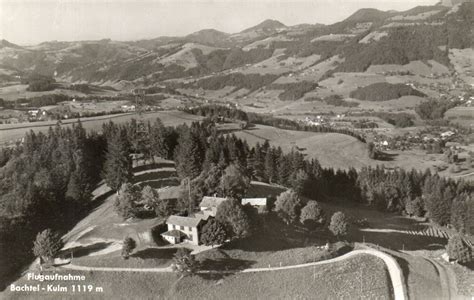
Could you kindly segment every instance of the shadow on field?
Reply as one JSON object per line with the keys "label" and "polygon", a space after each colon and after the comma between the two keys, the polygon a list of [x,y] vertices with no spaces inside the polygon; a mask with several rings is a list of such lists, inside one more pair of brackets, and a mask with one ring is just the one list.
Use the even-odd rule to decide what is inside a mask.
{"label": "shadow on field", "polygon": [[[284,250],[307,246],[315,243],[309,243],[313,236],[312,234],[309,235],[307,231],[295,226],[288,226],[283,222],[274,214],[269,214],[258,225],[259,230],[249,237],[247,238],[234,240],[223,245],[220,249],[229,250],[240,250],[250,252],[268,252]],[[322,240],[319,235],[316,239],[321,242]],[[318,235],[324,233],[318,232]],[[326,241],[326,236],[323,237]]]}
{"label": "shadow on field", "polygon": [[146,248],[146,249],[138,251],[132,254],[131,257],[134,257],[146,260],[147,259],[159,259],[168,260],[172,259],[177,250],[177,248],[158,249],[156,248]]}
{"label": "shadow on field", "polygon": [[70,253],[72,252],[74,257],[78,258],[79,257],[86,256],[92,254],[92,253],[100,251],[108,247],[113,243],[111,242],[100,242],[94,244],[83,246],[79,246],[65,250],[62,254]]}
{"label": "shadow on field", "polygon": [[383,152],[379,152],[377,159],[377,160],[382,161],[394,161],[398,154],[395,154]]}
{"label": "shadow on field", "polygon": [[115,191],[111,190],[107,192],[98,196],[92,201],[93,205],[94,206],[90,208],[96,208],[101,205],[104,201],[115,193]]}
{"label": "shadow on field", "polygon": [[202,273],[198,275],[204,279],[211,280],[216,280],[221,279],[227,276],[231,276],[240,271],[248,268],[252,266],[255,262],[255,261],[239,259],[232,258],[227,254],[223,251],[219,249],[214,249],[216,250],[208,252],[203,256],[201,256],[198,260],[200,264],[200,269],[203,270],[221,271],[225,271],[225,273],[210,273],[208,274]]}

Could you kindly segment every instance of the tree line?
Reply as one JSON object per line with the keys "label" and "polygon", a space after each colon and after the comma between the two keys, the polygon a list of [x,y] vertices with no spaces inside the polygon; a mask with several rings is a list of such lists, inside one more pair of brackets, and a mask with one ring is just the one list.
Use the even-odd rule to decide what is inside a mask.
{"label": "tree line", "polygon": [[[388,170],[380,166],[364,168],[358,171],[352,168],[348,170],[337,170],[330,168],[322,168],[316,159],[307,159],[298,151],[284,153],[280,147],[271,146],[267,141],[262,144],[258,143],[253,147],[249,146],[246,141],[238,138],[234,135],[221,135],[212,122],[207,119],[200,123],[194,123],[190,126],[184,125],[174,128],[161,129],[162,136],[153,138],[163,142],[173,136],[172,142],[167,144],[166,156],[174,159],[179,177],[191,180],[191,193],[184,192],[188,185],[183,185],[183,206],[187,208],[190,202],[195,208],[204,195],[214,195],[240,197],[245,195],[245,189],[234,188],[226,190],[221,180],[225,175],[232,179],[227,184],[246,187],[246,184],[238,182],[241,177],[243,181],[254,180],[289,187],[299,195],[312,199],[327,201],[334,197],[365,204],[384,211],[396,212],[414,216],[425,216],[437,224],[444,226],[450,224],[460,232],[474,234],[474,225],[471,217],[474,212],[474,201],[472,197],[472,185],[467,182],[443,178],[429,171],[423,172],[414,170],[406,171],[402,169]],[[125,129],[135,123],[131,122],[124,126],[124,134],[130,133],[130,137],[122,137],[124,141],[137,139],[133,129]],[[153,146],[141,142],[137,144],[146,149]],[[117,166],[110,169],[117,170]],[[114,160],[118,155],[113,155]]]}
{"label": "tree line", "polygon": [[47,133],[36,133],[31,131],[26,134],[22,143],[9,151],[2,151],[4,158],[3,166],[0,170],[0,236],[2,251],[1,266],[3,275],[7,276],[19,268],[31,258],[31,243],[37,232],[47,228],[63,232],[88,211],[91,206],[90,202],[92,189],[100,179],[100,172],[103,162],[103,153],[106,146],[103,137],[95,133],[87,134],[79,122],[71,128],[62,128],[58,126],[50,129]]}
{"label": "tree line", "polygon": [[[472,185],[461,180],[457,181],[443,178],[429,172],[397,170],[387,170],[381,167],[343,170],[321,167],[316,159],[307,159],[298,151],[284,153],[281,148],[272,146],[267,142],[250,147],[245,140],[241,140],[234,135],[222,135],[208,118],[201,122],[175,127],[165,127],[160,120],[145,123],[134,120],[125,124],[117,125],[111,122],[104,125],[101,135],[94,133],[87,135],[80,123],[71,128],[52,127],[46,134],[30,132],[25,137],[23,142],[10,151],[3,151],[4,166],[0,169],[0,200],[2,255],[2,270],[6,270],[5,274],[17,269],[31,257],[31,243],[37,233],[46,228],[63,231],[69,227],[91,208],[91,190],[102,178],[115,192],[132,180],[131,154],[142,154],[145,159],[153,160],[156,156],[175,160],[177,172],[180,178],[191,180],[189,185],[183,181],[177,209],[183,211],[194,209],[204,195],[217,195],[239,199],[246,194],[251,179],[288,187],[298,195],[319,201],[330,201],[335,197],[389,211],[416,216],[426,216],[434,222],[444,226],[450,224],[460,233],[474,234],[474,202],[472,198]],[[227,232],[236,236],[245,236],[247,227],[238,220],[221,217]],[[155,197],[148,191],[142,192],[140,196],[144,199]],[[270,207],[276,199],[269,194]],[[165,215],[170,213],[165,205],[162,209]],[[231,204],[230,210],[241,210]],[[135,193],[128,185],[128,192]]]}

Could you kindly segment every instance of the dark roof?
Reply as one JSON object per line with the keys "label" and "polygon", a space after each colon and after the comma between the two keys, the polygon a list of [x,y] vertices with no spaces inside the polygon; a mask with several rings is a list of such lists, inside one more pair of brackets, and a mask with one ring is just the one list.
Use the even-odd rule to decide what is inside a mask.
{"label": "dark roof", "polygon": [[227,200],[227,198],[204,196],[200,204],[200,207],[216,207],[216,208],[223,202]]}
{"label": "dark roof", "polygon": [[179,238],[184,236],[185,234],[182,232],[178,230],[172,230],[162,233],[162,235],[170,236],[172,237]]}
{"label": "dark roof", "polygon": [[207,221],[212,215],[212,211],[206,210],[202,210],[204,211],[201,211],[194,213],[194,217],[197,218]]}
{"label": "dark roof", "polygon": [[172,215],[167,219],[166,224],[178,225],[183,226],[193,227],[197,227],[201,221],[201,218],[187,217]]}

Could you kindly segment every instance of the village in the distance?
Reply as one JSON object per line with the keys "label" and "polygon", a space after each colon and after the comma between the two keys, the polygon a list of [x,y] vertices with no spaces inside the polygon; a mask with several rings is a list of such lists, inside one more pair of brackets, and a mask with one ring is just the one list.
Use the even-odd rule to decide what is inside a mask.
{"label": "village in the distance", "polygon": [[27,46],[0,39],[0,299],[465,299],[474,298],[474,0],[445,0],[403,11],[363,8],[333,24],[303,24],[289,26],[271,18],[234,34],[207,28],[185,36],[132,40],[47,41]]}

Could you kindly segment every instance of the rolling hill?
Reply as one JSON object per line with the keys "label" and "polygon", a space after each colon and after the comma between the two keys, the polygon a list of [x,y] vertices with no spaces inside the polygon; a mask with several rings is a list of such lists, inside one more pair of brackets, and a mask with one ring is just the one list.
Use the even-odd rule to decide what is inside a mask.
{"label": "rolling hill", "polygon": [[[218,81],[224,78],[240,76],[231,74],[244,74],[250,81],[257,74],[275,74],[275,80],[263,83],[257,90],[237,90],[232,82],[225,83],[222,89],[228,88],[232,91],[224,95],[226,101],[238,102],[243,97],[265,96],[270,101],[279,101],[278,96],[289,92],[298,81],[311,83],[331,82],[331,78],[338,77],[336,83],[324,90],[309,91],[323,97],[336,94],[340,88],[346,98],[350,91],[378,82],[387,82],[393,84],[407,84],[415,81],[426,86],[419,91],[429,96],[440,94],[438,83],[442,83],[448,91],[454,79],[449,77],[454,71],[458,86],[473,83],[469,64],[460,67],[460,53],[467,53],[474,45],[474,2],[468,2],[445,5],[419,6],[403,12],[362,9],[355,12],[346,19],[331,25],[307,24],[288,26],[276,20],[267,20],[237,33],[227,33],[212,29],[204,29],[182,37],[160,37],[148,40],[130,41],[115,41],[109,40],[65,42],[51,41],[32,46],[22,47],[5,40],[0,41],[0,83],[5,86],[18,84],[19,78],[34,73],[55,76],[56,81],[76,82],[115,86],[118,82],[127,88],[159,85],[182,86],[183,82],[191,85],[203,80]],[[349,78],[354,73],[369,78],[378,77],[376,81],[364,81],[349,86],[345,83],[344,74]],[[414,74],[409,67],[415,63],[426,63],[424,74]],[[446,81],[428,82],[426,78],[441,70]],[[201,87],[188,89],[189,95],[196,95],[208,89]],[[273,82],[285,84],[279,92],[271,92]],[[306,93],[300,93],[290,101],[304,99]],[[403,71],[381,71],[386,66]]]}

